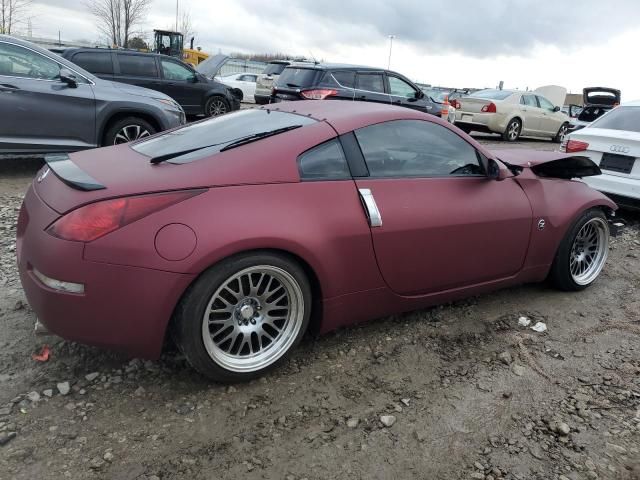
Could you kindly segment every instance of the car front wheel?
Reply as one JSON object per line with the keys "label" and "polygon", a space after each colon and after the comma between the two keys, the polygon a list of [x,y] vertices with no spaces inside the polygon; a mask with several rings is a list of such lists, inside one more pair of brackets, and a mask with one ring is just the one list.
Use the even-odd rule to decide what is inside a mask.
{"label": "car front wheel", "polygon": [[106,131],[104,139],[103,146],[118,145],[147,137],[156,133],[156,129],[147,121],[137,117],[127,117],[114,122]]}
{"label": "car front wheel", "polygon": [[223,98],[219,96],[214,96],[209,99],[206,103],[205,108],[205,115],[208,117],[212,117],[222,115],[228,113],[230,110],[230,106],[228,102]]}
{"label": "car front wheel", "polygon": [[571,227],[562,241],[558,250],[551,269],[550,278],[559,289],[569,291],[575,291],[585,289],[595,281],[601,272],[606,262],[609,246],[609,230],[607,221],[603,212],[598,209],[592,209],[585,212]]}
{"label": "car front wheel", "polygon": [[508,124],[505,130],[502,135],[503,140],[511,142],[515,141],[519,138],[521,130],[521,122],[517,118],[511,120]]}
{"label": "car front wheel", "polygon": [[256,378],[282,361],[299,342],[307,329],[311,311],[311,291],[308,280],[302,268],[287,256],[268,253],[258,253],[230,258],[204,272],[185,294],[176,311],[174,318],[174,335],[176,342],[191,365],[202,374],[215,381],[226,382],[239,382]]}

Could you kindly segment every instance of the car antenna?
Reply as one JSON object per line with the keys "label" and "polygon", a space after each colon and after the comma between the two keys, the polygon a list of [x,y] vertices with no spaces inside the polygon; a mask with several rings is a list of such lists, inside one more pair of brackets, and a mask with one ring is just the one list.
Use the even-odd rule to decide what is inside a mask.
{"label": "car antenna", "polygon": [[315,65],[318,65],[319,63],[316,59],[311,50],[309,50],[309,53],[311,57],[312,58]]}

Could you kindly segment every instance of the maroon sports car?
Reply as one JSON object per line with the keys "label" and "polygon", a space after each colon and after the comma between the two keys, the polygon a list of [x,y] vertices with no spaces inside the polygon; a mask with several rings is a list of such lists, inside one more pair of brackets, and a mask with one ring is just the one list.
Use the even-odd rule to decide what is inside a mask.
{"label": "maroon sports car", "polygon": [[598,276],[606,260],[609,237],[608,219],[617,205],[575,178],[601,173],[587,158],[558,153],[517,150],[488,151],[466,134],[435,117],[412,110],[376,104],[310,101],[278,104],[206,120],[130,144],[66,155],[50,156],[27,193],[19,218],[17,252],[21,279],[30,305],[46,328],[66,339],[120,350],[151,359],[159,356],[165,337],[171,333],[193,367],[216,381],[237,381],[253,378],[284,359],[311,325],[323,332],[367,319],[415,309],[519,283],[550,279],[561,289],[578,290],[589,286]]}

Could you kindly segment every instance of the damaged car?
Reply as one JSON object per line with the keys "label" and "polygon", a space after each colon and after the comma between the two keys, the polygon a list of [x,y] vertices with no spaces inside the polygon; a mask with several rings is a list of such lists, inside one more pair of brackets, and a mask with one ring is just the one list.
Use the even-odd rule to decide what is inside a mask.
{"label": "damaged car", "polygon": [[233,382],[252,379],[281,363],[309,330],[321,333],[370,319],[431,306],[517,284],[548,280],[566,292],[585,289],[595,282],[606,262],[609,242],[608,221],[617,204],[576,179],[600,174],[600,168],[587,158],[571,154],[517,149],[492,152],[444,120],[416,110],[370,102],[354,102],[346,110],[341,102],[301,101],[275,104],[209,119],[133,143],[68,155],[50,156],[25,195],[17,226],[17,253],[20,276],[27,299],[41,323],[53,333],[83,343],[122,350],[137,357],[158,358],[166,338],[173,338],[192,366],[214,381]]}
{"label": "damaged car", "polygon": [[577,115],[571,119],[568,132],[574,132],[585,127],[599,118],[606,113],[620,104],[621,100],[621,90],[605,87],[590,87],[583,89],[583,106]]}

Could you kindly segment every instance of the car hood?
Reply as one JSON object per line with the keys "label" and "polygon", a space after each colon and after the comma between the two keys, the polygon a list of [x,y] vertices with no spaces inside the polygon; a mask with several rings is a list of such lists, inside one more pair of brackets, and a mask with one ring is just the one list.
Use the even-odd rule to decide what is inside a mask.
{"label": "car hood", "polygon": [[620,104],[621,98],[621,92],[620,90],[607,87],[588,87],[583,89],[583,100],[584,106],[603,106],[612,107]]}
{"label": "car hood", "polygon": [[536,88],[534,92],[538,93],[549,100],[554,106],[560,106],[564,105],[566,97],[567,90],[565,87],[554,85],[548,85]]}
{"label": "car hood", "polygon": [[600,168],[590,159],[585,156],[558,152],[540,151],[524,149],[502,149],[492,151],[495,157],[504,162],[513,166],[531,169],[538,177],[548,177],[564,179],[580,178],[588,176],[592,176],[601,174]]}

